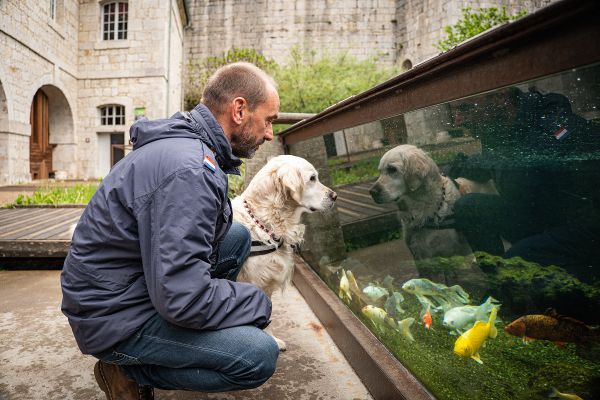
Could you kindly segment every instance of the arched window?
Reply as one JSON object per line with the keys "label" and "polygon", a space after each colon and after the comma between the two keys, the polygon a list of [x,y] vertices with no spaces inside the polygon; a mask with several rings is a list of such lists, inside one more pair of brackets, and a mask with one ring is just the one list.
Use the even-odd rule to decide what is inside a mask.
{"label": "arched window", "polygon": [[100,125],[106,126],[107,125],[125,125],[125,107],[120,105],[107,105],[99,107],[100,111]]}
{"label": "arched window", "polygon": [[109,2],[102,5],[102,36],[103,40],[127,40],[128,10],[128,3],[123,1],[116,1],[114,2]]}

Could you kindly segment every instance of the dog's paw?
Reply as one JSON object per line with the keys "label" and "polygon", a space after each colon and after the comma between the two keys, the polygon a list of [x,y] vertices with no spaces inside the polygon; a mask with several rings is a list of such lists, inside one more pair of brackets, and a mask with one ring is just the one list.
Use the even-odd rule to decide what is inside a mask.
{"label": "dog's paw", "polygon": [[286,343],[282,340],[274,336],[272,336],[276,342],[281,353],[282,352],[287,350]]}

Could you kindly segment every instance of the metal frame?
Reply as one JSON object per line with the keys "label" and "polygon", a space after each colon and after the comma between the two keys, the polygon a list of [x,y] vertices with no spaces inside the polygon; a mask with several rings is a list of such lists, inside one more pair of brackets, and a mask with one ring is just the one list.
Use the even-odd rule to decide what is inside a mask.
{"label": "metal frame", "polygon": [[[600,3],[596,0],[562,0],[516,21],[486,32],[451,50],[416,66],[412,69],[369,90],[345,100],[314,116],[297,123],[280,134],[286,153],[289,153],[289,145],[361,124],[538,78],[567,70],[600,62]],[[384,347],[304,262],[298,258],[294,282],[312,309],[319,318],[375,399],[434,399],[433,395]]]}
{"label": "metal frame", "polygon": [[412,69],[369,90],[345,100],[312,117],[300,122],[280,133],[286,152],[289,145],[317,136],[391,116],[556,73],[573,68],[600,62],[600,22],[600,3],[596,0],[563,0],[515,21],[486,32],[443,54],[417,65]]}

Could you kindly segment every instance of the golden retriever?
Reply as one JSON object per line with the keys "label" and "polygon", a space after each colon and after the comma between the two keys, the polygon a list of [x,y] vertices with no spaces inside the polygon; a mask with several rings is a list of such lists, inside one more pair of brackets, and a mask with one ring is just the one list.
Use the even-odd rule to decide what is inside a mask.
{"label": "golden retriever", "polygon": [[[337,197],[335,192],[319,182],[317,169],[305,159],[290,155],[283,155],[272,158],[258,171],[242,194],[232,201],[234,220],[244,225],[249,229],[253,243],[262,242],[258,256],[252,253],[240,270],[237,280],[254,284],[263,289],[269,297],[278,289],[282,290],[291,282],[294,268],[293,252],[303,241],[305,227],[300,222],[302,214],[306,212],[324,211],[332,208]],[[285,350],[285,342],[274,337],[281,350]]]}
{"label": "golden retriever", "polygon": [[413,145],[400,145],[385,153],[379,163],[379,177],[369,191],[375,203],[384,203],[395,202],[399,210],[399,217],[402,223],[403,237],[414,258],[419,259],[439,256],[448,257],[455,255],[466,255],[472,252],[465,237],[453,228],[443,229],[445,224],[452,216],[454,204],[463,193],[479,192],[486,193],[497,193],[492,181],[482,184],[458,177],[456,182],[441,174],[437,165],[424,151]]}

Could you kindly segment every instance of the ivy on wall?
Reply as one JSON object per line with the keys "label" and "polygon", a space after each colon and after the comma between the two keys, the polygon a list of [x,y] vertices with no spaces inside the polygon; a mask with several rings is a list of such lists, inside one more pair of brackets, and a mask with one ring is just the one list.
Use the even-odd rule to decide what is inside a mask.
{"label": "ivy on wall", "polygon": [[528,13],[524,9],[513,15],[508,15],[505,7],[498,9],[494,7],[488,8],[481,8],[475,11],[469,7],[462,9],[462,17],[455,24],[443,27],[448,37],[444,40],[438,41],[434,46],[440,50],[446,51],[468,39],[473,37],[480,33],[498,25],[521,18]]}

